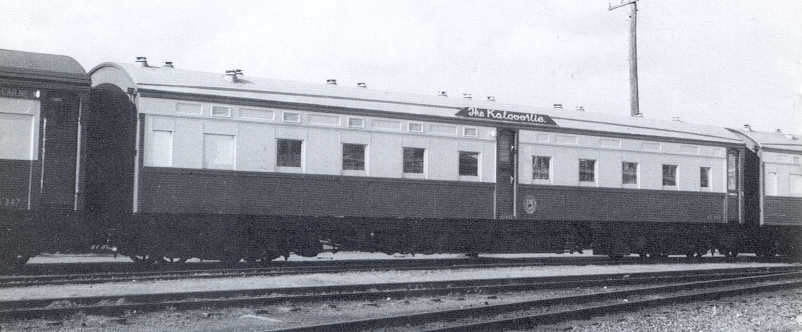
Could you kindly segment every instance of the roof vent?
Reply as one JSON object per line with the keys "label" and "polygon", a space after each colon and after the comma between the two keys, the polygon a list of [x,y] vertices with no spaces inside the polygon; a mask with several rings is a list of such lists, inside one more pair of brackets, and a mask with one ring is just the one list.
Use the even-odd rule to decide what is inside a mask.
{"label": "roof vent", "polygon": [[783,131],[782,130],[778,128],[777,130],[776,128],[776,133],[779,134],[783,134]]}
{"label": "roof vent", "polygon": [[357,85],[357,87],[363,88],[367,88],[367,84],[364,82],[358,82]]}
{"label": "roof vent", "polygon": [[335,85],[336,87],[337,83],[337,80],[335,79],[327,79],[326,82],[327,85]]}
{"label": "roof vent", "polygon": [[785,137],[792,140],[798,140],[799,138],[799,137],[792,134],[784,134]]}
{"label": "roof vent", "polygon": [[553,108],[555,109],[562,110],[563,108],[563,104],[559,103],[555,103],[554,105],[553,103]]}
{"label": "roof vent", "polygon": [[232,69],[230,70],[226,70],[225,75],[226,80],[230,82],[238,82],[243,74],[243,71],[240,69]]}
{"label": "roof vent", "polygon": [[165,61],[163,67],[166,68],[174,68],[174,65],[172,61]]}
{"label": "roof vent", "polygon": [[464,99],[472,99],[472,94],[470,93],[464,93],[462,94]]}
{"label": "roof vent", "polygon": [[136,63],[140,65],[142,67],[148,67],[147,57],[141,56],[137,57],[136,58]]}
{"label": "roof vent", "polygon": [[679,116],[674,116],[673,118],[672,116],[672,121],[677,122],[682,122]]}
{"label": "roof vent", "polygon": [[751,132],[752,130],[752,128],[750,124],[745,124],[744,123],[743,128],[746,130]]}
{"label": "roof vent", "polygon": [[586,111],[585,110],[584,106],[580,105],[576,106],[576,111],[582,112]]}
{"label": "roof vent", "polygon": [[439,90],[438,96],[444,97],[448,97],[447,91],[443,90],[441,90],[440,92]]}
{"label": "roof vent", "polygon": [[496,100],[495,96],[487,96],[487,100],[491,102],[495,102]]}

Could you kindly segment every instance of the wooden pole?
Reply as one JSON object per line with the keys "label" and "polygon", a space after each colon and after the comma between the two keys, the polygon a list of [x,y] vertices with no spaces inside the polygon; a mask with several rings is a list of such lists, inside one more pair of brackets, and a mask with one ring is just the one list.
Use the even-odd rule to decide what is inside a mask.
{"label": "wooden pole", "polygon": [[631,112],[631,116],[641,116],[639,109],[638,79],[637,58],[637,1],[633,1],[631,4],[630,25],[630,36],[629,43],[630,48],[629,52],[630,72],[630,92]]}

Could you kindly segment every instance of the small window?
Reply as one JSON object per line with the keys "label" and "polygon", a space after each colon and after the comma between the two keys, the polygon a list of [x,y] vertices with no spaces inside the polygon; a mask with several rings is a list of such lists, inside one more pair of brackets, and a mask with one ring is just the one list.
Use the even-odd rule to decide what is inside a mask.
{"label": "small window", "polygon": [[235,149],[234,136],[230,135],[208,134],[204,134],[204,163],[203,167],[209,169],[234,169]]}
{"label": "small window", "polygon": [[579,182],[595,182],[595,160],[587,159],[579,159]]}
{"label": "small window", "polygon": [[152,131],[152,140],[149,146],[150,158],[150,165],[159,167],[160,166],[164,167],[168,166],[172,166],[173,142],[173,131],[157,130]]}
{"label": "small window", "polygon": [[365,145],[359,144],[343,144],[343,162],[342,166],[343,170],[350,170],[365,171]]}
{"label": "small window", "polygon": [[302,144],[302,140],[284,139],[277,139],[277,167],[301,167]]}
{"label": "small window", "polygon": [[283,112],[282,114],[284,123],[285,122],[294,123],[300,123],[301,121],[300,113],[294,112]]}
{"label": "small window", "polygon": [[464,127],[463,130],[463,136],[470,137],[478,137],[478,128],[472,127]]}
{"label": "small window", "polygon": [[231,108],[229,107],[217,106],[213,106],[212,109],[211,116],[214,117],[231,117]]}
{"label": "small window", "polygon": [[425,150],[421,148],[412,148],[405,147],[403,150],[403,173],[423,173],[424,169],[424,154]]}
{"label": "small window", "polygon": [[638,163],[630,162],[622,162],[622,184],[638,184]]}
{"label": "small window", "polygon": [[700,167],[700,188],[709,188],[710,186],[711,172],[711,168],[709,167]]}
{"label": "small window", "polygon": [[738,163],[738,150],[730,149],[727,154],[727,185],[728,191],[733,192],[738,191],[738,175],[737,171]]}
{"label": "small window", "polygon": [[668,165],[664,164],[662,167],[662,173],[663,177],[662,184],[664,186],[677,186],[677,165]]}
{"label": "small window", "polygon": [[479,152],[471,152],[459,151],[459,176],[478,176],[478,166]]}
{"label": "small window", "polygon": [[348,118],[348,127],[351,128],[364,128],[364,119],[362,118]]}
{"label": "small window", "polygon": [[551,158],[547,156],[532,156],[533,178],[535,180],[550,180],[550,162]]}
{"label": "small window", "polygon": [[409,123],[408,124],[408,131],[411,132],[415,132],[422,133],[423,131],[423,124],[415,122],[411,122]]}

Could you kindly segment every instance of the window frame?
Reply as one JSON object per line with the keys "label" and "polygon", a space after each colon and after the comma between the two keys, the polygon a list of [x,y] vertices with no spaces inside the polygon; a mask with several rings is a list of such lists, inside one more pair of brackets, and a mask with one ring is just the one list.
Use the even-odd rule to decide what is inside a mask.
{"label": "window frame", "polygon": [[[706,166],[700,166],[699,169],[700,169],[699,186],[700,190],[707,191],[713,190],[712,189],[712,167]],[[706,187],[702,185],[703,183],[702,178],[703,180],[704,178],[707,183]],[[703,176],[703,170],[706,170],[706,176]]]}
{"label": "window frame", "polygon": [[[173,130],[167,130],[153,129],[151,132],[151,136],[150,149],[148,161],[148,166],[155,167],[172,167],[174,164],[174,148],[175,134]],[[153,146],[157,145],[155,136],[157,132],[165,133],[169,133],[170,138],[168,164],[159,164],[155,163]]]}
{"label": "window frame", "polygon": [[[367,157],[368,145],[360,143],[354,143],[342,142],[341,145],[341,157],[342,161],[341,166],[341,170],[343,174],[362,175],[366,174],[367,170]],[[362,165],[362,169],[346,169],[346,145],[351,146],[362,146],[362,159],[361,161]]]}
{"label": "window frame", "polygon": [[[408,122],[407,125],[408,132],[415,133],[423,133],[424,131],[424,127],[423,123],[419,122]],[[420,126],[420,130],[413,130],[413,125],[415,125]]]}
{"label": "window frame", "polygon": [[[662,187],[665,189],[679,189],[679,164],[662,164],[661,169]],[[673,184],[666,184],[666,167],[673,167]]]}
{"label": "window frame", "polygon": [[[480,167],[481,163],[481,153],[477,151],[468,151],[458,150],[458,176],[461,180],[468,179],[476,179],[480,177],[481,171]],[[462,159],[463,154],[470,154],[475,155],[475,168],[476,174],[462,174],[463,169],[462,165],[463,157]]]}
{"label": "window frame", "polygon": [[[212,105],[210,111],[210,117],[221,118],[231,118],[233,115],[233,108],[228,106],[218,105]],[[223,115],[215,115],[215,109],[225,109],[226,113]]]}
{"label": "window frame", "polygon": [[[304,151],[304,140],[295,138],[276,138],[275,163],[277,170],[282,171],[295,171],[302,170],[305,164]],[[299,164],[298,166],[286,165],[280,165],[279,163],[281,159],[280,156],[280,145],[281,141],[285,141],[300,142],[300,147],[299,156],[298,160]]]}
{"label": "window frame", "polygon": [[[626,161],[622,161],[621,164],[622,176],[621,180],[622,186],[627,187],[631,187],[638,188],[640,184],[639,178],[640,172],[639,162]],[[634,175],[632,174],[627,174],[626,164],[634,165]],[[634,182],[630,183],[626,182],[628,176],[634,176]]]}
{"label": "window frame", "polygon": [[[578,182],[583,185],[598,184],[598,176],[596,176],[598,172],[598,162],[596,159],[582,158],[578,158]],[[591,161],[593,164],[592,168],[592,172],[593,180],[582,180],[582,176],[583,172],[582,167],[582,161]]]}
{"label": "window frame", "polygon": [[[364,129],[366,121],[365,118],[359,117],[349,117],[348,116],[346,126],[347,124],[347,128],[352,129]],[[360,121],[360,125],[356,126],[353,126],[351,120],[356,120]]]}
{"label": "window frame", "polygon": [[[301,123],[302,121],[302,116],[301,112],[283,111],[282,112],[281,121],[284,123]],[[296,121],[290,120],[288,119],[288,115],[297,115],[297,117],[298,117]]]}
{"label": "window frame", "polygon": [[[553,176],[552,175],[553,170],[552,163],[553,157],[544,155],[532,155],[532,162],[531,166],[532,172],[532,183],[552,183]],[[536,164],[537,166],[536,159],[543,158],[547,159],[547,170],[546,174],[547,178],[543,179],[544,178],[538,178],[535,176],[536,172]]]}
{"label": "window frame", "polygon": [[[203,133],[203,140],[202,167],[203,169],[218,170],[237,170],[237,139],[236,135],[227,134],[211,133]],[[207,137],[213,137],[211,136],[226,137],[231,137],[232,150],[231,151],[232,157],[231,164],[231,168],[226,168],[210,167],[207,161]]]}
{"label": "window frame", "polygon": [[[406,146],[402,147],[402,173],[404,177],[425,177],[426,173],[426,156],[427,158],[426,148]],[[407,149],[421,150],[422,154],[420,164],[421,162],[421,172],[407,172],[407,158],[406,160],[407,155],[406,153]]]}
{"label": "window frame", "polygon": [[[463,127],[463,136],[466,137],[478,137],[479,135],[479,131],[478,127]],[[474,134],[468,134],[469,129],[474,131]]]}

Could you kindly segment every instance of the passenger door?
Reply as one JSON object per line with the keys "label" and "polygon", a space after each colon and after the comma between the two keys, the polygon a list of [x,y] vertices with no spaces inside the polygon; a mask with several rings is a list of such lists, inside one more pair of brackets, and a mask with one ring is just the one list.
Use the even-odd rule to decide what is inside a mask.
{"label": "passenger door", "polygon": [[512,219],[516,217],[517,161],[517,131],[513,129],[501,128],[497,128],[497,153],[495,203],[495,216],[499,219]]}

